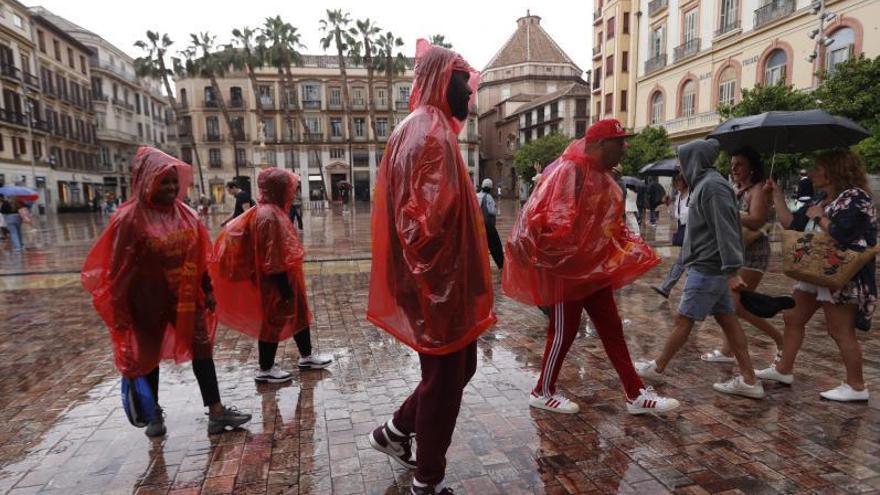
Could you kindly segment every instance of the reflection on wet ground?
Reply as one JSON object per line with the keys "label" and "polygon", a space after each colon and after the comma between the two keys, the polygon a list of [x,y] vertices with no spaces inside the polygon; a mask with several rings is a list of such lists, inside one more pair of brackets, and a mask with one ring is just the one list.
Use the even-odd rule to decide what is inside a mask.
{"label": "reflection on wet ground", "polygon": [[[388,417],[419,380],[418,356],[364,320],[369,274],[369,212],[362,208],[356,215],[330,210],[306,217],[307,277],[315,321],[312,334],[319,350],[335,354],[337,362],[326,371],[297,372],[289,386],[257,386],[253,380],[257,345],[240,334],[220,328],[215,354],[223,400],[255,415],[246,429],[211,437],[190,366],[163,365],[160,399],[167,414],[168,436],[152,441],[128,424],[120,407],[118,379],[105,330],[78,283],[77,268],[102,223],[98,217],[59,217],[39,232],[46,239],[17,259],[8,253],[0,255],[0,429],[0,493],[200,493],[407,494],[411,475],[368,446],[364,435]],[[698,355],[720,344],[718,328],[707,322],[670,368],[672,379],[660,391],[683,400],[683,408],[666,418],[627,416],[618,380],[598,341],[581,332],[558,379],[562,391],[581,404],[581,414],[566,416],[528,409],[526,395],[536,379],[547,324],[543,314],[498,294],[499,325],[479,340],[479,370],[467,390],[449,457],[448,480],[459,494],[571,493],[880,493],[880,400],[864,405],[821,402],[817,392],[838,384],[843,367],[819,316],[810,326],[793,387],[767,385],[769,397],[763,401],[725,397],[711,391],[711,383],[734,372],[731,366],[703,364]],[[648,289],[666,270],[665,264],[617,295],[632,353],[637,357],[655,353],[670,329],[678,293],[667,304]],[[862,334],[866,379],[872,385],[880,384],[880,347],[871,334]],[[754,360],[761,367],[773,358],[770,340],[750,332]],[[764,287],[770,292],[785,293],[791,286],[774,265]],[[286,341],[278,352],[286,368],[295,368],[296,345]],[[513,216],[513,204],[503,204],[500,226],[504,236]]]}

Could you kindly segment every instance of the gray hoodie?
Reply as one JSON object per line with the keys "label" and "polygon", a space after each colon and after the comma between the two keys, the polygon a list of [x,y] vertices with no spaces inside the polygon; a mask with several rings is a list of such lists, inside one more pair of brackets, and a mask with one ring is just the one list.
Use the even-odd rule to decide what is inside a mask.
{"label": "gray hoodie", "polygon": [[682,248],[682,259],[685,265],[693,267],[702,273],[710,275],[733,275],[743,265],[743,243],[735,193],[726,179],[713,167],[719,153],[719,144],[716,139],[694,140],[678,148],[678,157],[681,164],[683,175],[690,189],[688,218],[685,237]]}

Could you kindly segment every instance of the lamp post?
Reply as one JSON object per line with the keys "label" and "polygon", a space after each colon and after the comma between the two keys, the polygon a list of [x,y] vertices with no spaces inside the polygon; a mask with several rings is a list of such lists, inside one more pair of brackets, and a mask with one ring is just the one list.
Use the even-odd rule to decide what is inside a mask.
{"label": "lamp post", "polygon": [[22,92],[21,95],[24,101],[28,132],[28,139],[30,143],[31,153],[30,151],[31,173],[35,192],[36,190],[39,195],[39,190],[37,186],[36,163],[32,125],[33,127],[33,104],[27,97],[26,93]]}

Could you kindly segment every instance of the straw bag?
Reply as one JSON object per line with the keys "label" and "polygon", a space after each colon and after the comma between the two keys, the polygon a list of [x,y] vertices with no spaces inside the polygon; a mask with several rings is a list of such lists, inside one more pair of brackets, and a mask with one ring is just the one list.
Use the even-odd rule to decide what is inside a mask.
{"label": "straw bag", "polygon": [[743,226],[741,228],[741,232],[744,246],[747,247],[763,237],[767,235],[767,225],[759,229],[753,229]]}
{"label": "straw bag", "polygon": [[843,288],[858,272],[866,264],[878,253],[878,247],[870,247],[861,252],[847,249],[841,249],[830,235],[822,231],[804,232],[785,230],[783,234],[783,270],[785,275],[793,279],[836,290]]}

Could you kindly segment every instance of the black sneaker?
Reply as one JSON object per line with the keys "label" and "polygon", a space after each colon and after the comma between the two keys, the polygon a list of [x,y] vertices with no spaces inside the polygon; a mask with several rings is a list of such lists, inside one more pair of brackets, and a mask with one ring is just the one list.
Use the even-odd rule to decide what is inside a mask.
{"label": "black sneaker", "polygon": [[651,287],[654,291],[665,299],[669,299],[670,293],[665,291],[661,288],[658,286],[651,286]]}
{"label": "black sneaker", "polygon": [[416,460],[412,450],[411,437],[398,435],[389,429],[387,425],[382,425],[374,430],[369,436],[369,443],[375,449],[389,456],[400,465],[409,469],[416,469]]}
{"label": "black sneaker", "polygon": [[435,487],[431,485],[423,486],[419,486],[413,485],[410,493],[413,495],[454,495],[453,489],[446,487],[442,488],[440,491],[436,491]]}
{"label": "black sneaker", "polygon": [[145,432],[146,436],[151,437],[157,437],[165,435],[167,431],[164,422],[164,411],[161,407],[157,405],[156,408],[156,418],[147,425]]}
{"label": "black sneaker", "polygon": [[209,414],[208,431],[209,434],[216,434],[224,432],[227,428],[234,429],[251,420],[252,415],[239,412],[235,407],[224,407],[222,413],[215,416]]}

